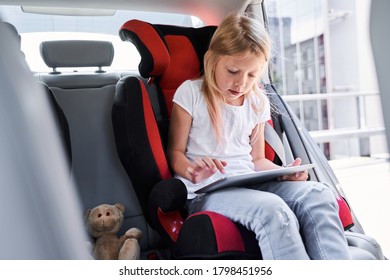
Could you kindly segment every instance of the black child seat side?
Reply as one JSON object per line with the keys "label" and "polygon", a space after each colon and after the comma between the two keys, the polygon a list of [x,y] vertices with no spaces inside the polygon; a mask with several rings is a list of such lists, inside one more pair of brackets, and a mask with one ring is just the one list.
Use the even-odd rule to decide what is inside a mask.
{"label": "black child seat side", "polygon": [[[111,65],[114,55],[112,42],[98,41],[69,40],[71,41],[48,41],[41,44],[41,55],[46,64],[54,70],[50,73],[40,73],[35,76],[48,87],[62,109],[69,125],[72,163],[71,168],[71,176],[75,183],[79,193],[81,202],[84,210],[106,203],[110,204],[121,203],[125,206],[125,219],[119,234],[123,234],[126,230],[132,227],[138,227],[143,233],[143,237],[140,242],[142,252],[156,246],[159,239],[153,230],[148,226],[130,181],[118,157],[115,146],[111,117],[111,110],[114,98],[116,84],[123,74],[115,72],[104,71],[103,67]],[[94,70],[72,71],[80,67],[93,67]]]}

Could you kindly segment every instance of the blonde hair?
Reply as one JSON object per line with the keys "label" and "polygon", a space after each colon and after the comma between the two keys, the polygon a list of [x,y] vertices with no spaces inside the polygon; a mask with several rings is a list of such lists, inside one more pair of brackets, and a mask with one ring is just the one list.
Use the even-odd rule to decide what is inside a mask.
{"label": "blonde hair", "polygon": [[[229,14],[221,23],[215,32],[210,42],[210,46],[204,57],[204,76],[202,86],[202,91],[205,97],[214,133],[218,142],[220,142],[222,138],[221,102],[224,101],[217,86],[215,78],[215,69],[217,64],[222,56],[240,55],[248,51],[257,56],[264,56],[266,63],[270,59],[270,40],[267,32],[261,23],[245,14]],[[266,98],[256,82],[252,90],[262,101],[260,104],[264,104],[263,98]],[[258,108],[251,104],[255,110],[260,112],[264,107]],[[259,65],[262,71],[266,68],[265,65]]]}

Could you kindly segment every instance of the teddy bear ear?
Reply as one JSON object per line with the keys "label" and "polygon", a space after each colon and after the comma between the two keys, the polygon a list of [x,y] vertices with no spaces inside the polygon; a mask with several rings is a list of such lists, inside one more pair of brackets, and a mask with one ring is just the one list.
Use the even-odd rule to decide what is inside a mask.
{"label": "teddy bear ear", "polygon": [[91,212],[91,209],[86,209],[88,210],[85,210],[83,217],[84,219],[84,221],[85,223],[88,218]]}
{"label": "teddy bear ear", "polygon": [[119,203],[116,203],[114,206],[117,208],[123,213],[125,212],[125,208],[123,204]]}

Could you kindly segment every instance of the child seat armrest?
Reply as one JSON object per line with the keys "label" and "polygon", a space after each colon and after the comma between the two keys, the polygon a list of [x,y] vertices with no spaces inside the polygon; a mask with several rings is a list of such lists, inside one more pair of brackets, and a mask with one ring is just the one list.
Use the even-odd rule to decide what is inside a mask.
{"label": "child seat armrest", "polygon": [[158,232],[172,241],[176,241],[179,232],[184,221],[181,212],[185,207],[187,200],[187,190],[183,182],[175,178],[168,179],[158,182],[153,188],[149,197],[149,203],[148,205],[150,218],[153,226]]}

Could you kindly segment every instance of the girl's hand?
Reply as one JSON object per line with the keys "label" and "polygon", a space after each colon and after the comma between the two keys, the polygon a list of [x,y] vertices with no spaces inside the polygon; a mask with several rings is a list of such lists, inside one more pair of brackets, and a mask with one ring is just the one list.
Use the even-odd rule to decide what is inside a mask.
{"label": "girl's hand", "polygon": [[[306,170],[307,171],[298,172],[294,174],[284,175],[278,178],[279,181],[306,181],[308,178],[308,171]],[[302,162],[300,158],[296,158],[289,166],[297,166],[301,165],[301,161]]]}
{"label": "girl's hand", "polygon": [[215,159],[213,159],[207,156],[200,158],[196,158],[192,164],[192,165],[187,168],[187,172],[189,175],[189,179],[192,183],[196,184],[202,181],[203,180],[208,178],[218,171],[219,171],[224,174],[225,172],[224,168],[227,164],[227,162],[221,160]]}

